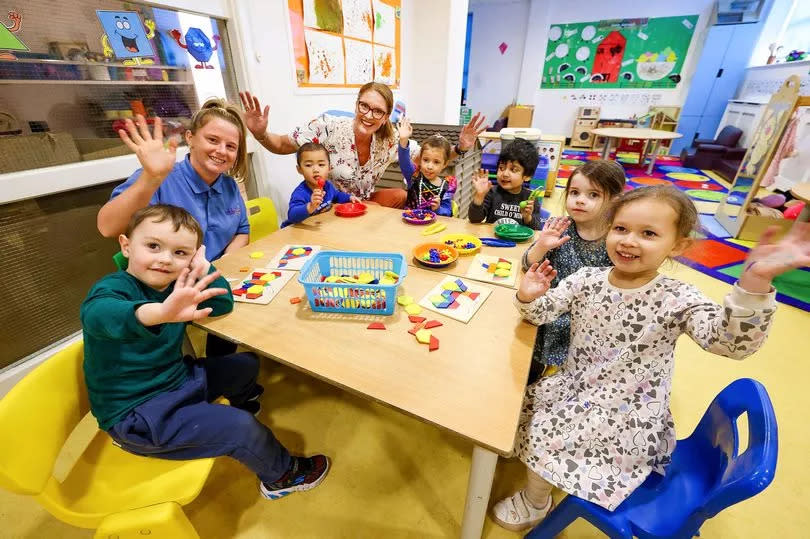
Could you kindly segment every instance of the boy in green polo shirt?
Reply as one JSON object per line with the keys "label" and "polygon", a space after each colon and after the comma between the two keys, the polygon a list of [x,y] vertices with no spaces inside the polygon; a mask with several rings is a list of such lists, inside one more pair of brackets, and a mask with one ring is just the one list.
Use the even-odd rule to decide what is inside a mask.
{"label": "boy in green polo shirt", "polygon": [[[99,424],[123,449],[136,454],[176,460],[185,460],[226,455],[239,460],[259,476],[261,494],[270,500],[319,485],[328,471],[329,459],[321,454],[307,458],[291,456],[269,429],[253,416],[259,404],[251,401],[262,393],[257,383],[258,359],[253,353],[237,353],[198,360],[182,356],[181,347],[187,322],[231,312],[234,300],[227,282],[205,258],[202,229],[187,211],[170,205],[152,205],[134,213],[126,232],[119,237],[122,252],[128,259],[127,269],[105,276],[92,287],[81,307],[85,355],[84,368],[91,409]],[[210,402],[221,394],[230,400],[232,407]]]}

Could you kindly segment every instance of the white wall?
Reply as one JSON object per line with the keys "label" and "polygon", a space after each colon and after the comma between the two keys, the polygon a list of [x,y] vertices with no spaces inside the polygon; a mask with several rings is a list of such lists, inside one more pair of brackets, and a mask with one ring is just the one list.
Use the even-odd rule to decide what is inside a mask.
{"label": "white wall", "polygon": [[[571,2],[562,2],[555,0],[532,0],[530,10],[524,57],[518,93],[518,102],[535,105],[533,126],[541,129],[544,133],[557,134],[570,137],[578,106],[601,106],[601,117],[606,118],[619,118],[646,113],[649,105],[682,105],[686,97],[692,76],[700,55],[715,0],[681,0],[674,2],[659,0],[623,0],[619,2],[606,2],[602,0],[577,0],[575,8]],[[700,14],[681,75],[683,79],[675,89],[581,89],[565,90],[539,89],[541,71],[546,54],[547,36],[550,24],[591,21],[611,19],[676,16]]]}
{"label": "white wall", "polygon": [[[765,22],[756,46],[753,51],[749,62],[749,66],[758,66],[765,65],[770,54],[769,45],[775,42],[781,45],[780,40],[785,29],[790,21],[790,17],[798,0],[773,0],[772,6]],[[777,57],[783,57],[790,50],[783,48],[777,55]]]}
{"label": "white wall", "polygon": [[[467,0],[402,0],[402,31],[401,39],[402,55],[401,87],[393,93],[407,104],[407,113],[415,122],[434,123],[457,123],[458,119],[463,63]],[[354,110],[356,90],[347,91],[299,89],[295,85],[287,19],[286,1],[247,0],[234,3],[236,23],[240,28],[245,61],[244,71],[247,86],[271,107],[269,131],[277,133],[287,133],[329,109]],[[253,159],[259,170],[258,187],[260,193],[273,199],[281,218],[285,217],[290,194],[301,179],[296,173],[294,157],[274,155],[266,151],[259,151]]]}
{"label": "white wall", "polygon": [[[489,123],[495,122],[505,107],[513,102],[517,96],[523,60],[530,6],[529,0],[471,0],[469,12],[473,13],[470,56],[467,91],[467,105],[475,111],[484,113]],[[498,48],[502,42],[507,44],[507,49],[503,55]]]}

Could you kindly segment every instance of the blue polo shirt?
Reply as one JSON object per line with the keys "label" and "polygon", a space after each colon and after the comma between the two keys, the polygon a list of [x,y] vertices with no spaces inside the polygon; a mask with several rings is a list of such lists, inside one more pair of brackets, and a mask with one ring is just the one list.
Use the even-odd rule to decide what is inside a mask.
{"label": "blue polo shirt", "polygon": [[[150,205],[159,204],[169,204],[184,208],[198,221],[204,232],[203,242],[206,247],[206,254],[209,260],[215,260],[222,256],[226,247],[237,234],[248,234],[250,229],[245,205],[235,181],[232,177],[222,174],[210,186],[199,176],[190,163],[190,159],[187,155],[184,160],[175,164],[172,170],[151,198]],[[110,198],[116,197],[134,183],[143,170],[139,168],[123,183],[114,189]]]}

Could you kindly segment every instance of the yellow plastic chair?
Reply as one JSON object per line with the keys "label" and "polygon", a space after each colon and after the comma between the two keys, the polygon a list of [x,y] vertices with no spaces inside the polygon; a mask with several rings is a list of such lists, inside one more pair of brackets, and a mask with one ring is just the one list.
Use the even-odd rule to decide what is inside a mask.
{"label": "yellow plastic chair", "polygon": [[266,236],[279,229],[279,225],[277,213],[274,205],[271,199],[263,197],[246,201],[246,205],[250,227],[250,235],[249,240],[251,243]]}
{"label": "yellow plastic chair", "polygon": [[96,529],[95,538],[140,539],[144,537],[199,538],[181,507],[195,499],[201,490],[214,462],[213,458],[184,461],[164,460],[133,455],[114,445],[107,433],[99,430],[62,482],[53,476],[54,464],[71,432],[90,409],[82,370],[83,344],[80,340],[45,361],[14,386],[0,402],[0,486],[16,493],[34,496],[45,509],[59,520],[78,527]]}

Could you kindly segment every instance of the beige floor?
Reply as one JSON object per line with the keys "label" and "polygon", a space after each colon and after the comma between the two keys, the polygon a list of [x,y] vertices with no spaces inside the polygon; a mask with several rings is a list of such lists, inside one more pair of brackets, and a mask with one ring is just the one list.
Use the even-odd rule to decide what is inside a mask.
{"label": "beige floor", "polygon": [[[319,488],[271,502],[258,497],[256,478],[235,462],[219,458],[201,495],[185,509],[202,538],[305,537],[332,538],[434,538],[458,536],[472,446],[447,433],[268,361],[264,364],[260,380],[267,387],[260,419],[272,427],[281,441],[296,453],[324,452],[334,457],[334,468]],[[760,380],[770,392],[779,420],[780,456],[776,480],[763,494],[727,510],[703,525],[703,538],[806,537],[810,521],[806,501],[810,495],[810,471],[805,461],[810,453],[810,435],[805,423],[810,397],[806,382],[810,377],[808,358],[810,314],[780,303],[769,341],[758,354],[742,363],[706,354],[687,338],[682,338],[678,348],[672,403],[679,438],[689,434],[712,398],[730,381],[744,376]],[[31,499],[0,490],[0,537],[65,538],[92,537],[92,531],[74,528],[55,520]],[[730,286],[674,263],[665,272],[696,285],[719,302]],[[522,484],[522,467],[517,461],[500,460],[491,498],[501,498]],[[579,520],[560,537],[579,538],[603,537],[599,531]],[[520,537],[497,527],[487,518],[483,535],[488,538]]]}

